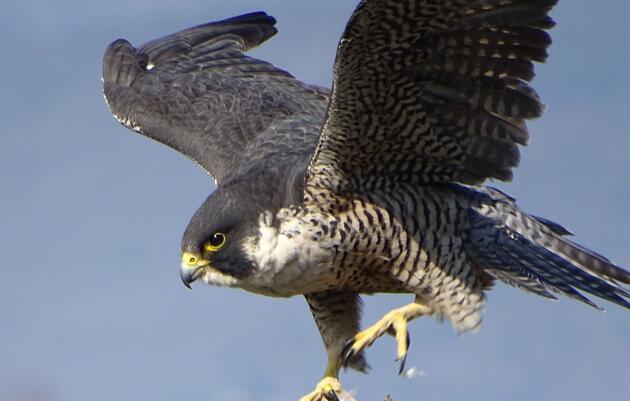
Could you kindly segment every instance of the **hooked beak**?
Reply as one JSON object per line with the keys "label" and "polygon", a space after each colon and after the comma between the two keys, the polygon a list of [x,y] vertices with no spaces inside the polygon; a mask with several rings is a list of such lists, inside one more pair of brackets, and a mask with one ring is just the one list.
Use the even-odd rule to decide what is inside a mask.
{"label": "hooked beak", "polygon": [[209,261],[202,258],[198,255],[186,252],[182,256],[180,271],[180,276],[183,283],[187,288],[191,289],[191,284],[199,278],[203,273],[203,268],[209,265]]}

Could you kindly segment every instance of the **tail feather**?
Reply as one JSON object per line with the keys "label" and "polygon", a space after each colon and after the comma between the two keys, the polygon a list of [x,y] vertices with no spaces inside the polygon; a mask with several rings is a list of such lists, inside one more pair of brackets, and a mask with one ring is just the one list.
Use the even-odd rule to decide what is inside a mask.
{"label": "tail feather", "polygon": [[[529,269],[522,267],[520,263],[516,263],[509,254],[495,249],[498,240],[497,236],[503,234],[498,230],[494,236],[477,236],[473,246],[469,246],[467,250],[468,255],[475,260],[476,264],[495,279],[498,279],[512,286],[535,294],[550,299],[557,299],[553,294],[549,292],[549,284],[544,282],[542,278],[535,274]],[[474,227],[475,231],[486,227],[478,223]]]}
{"label": "tail feather", "polygon": [[617,283],[630,284],[630,273],[604,257],[562,237],[571,233],[563,227],[546,219],[528,215],[518,209],[514,200],[506,197],[500,193],[488,188],[482,189],[479,203],[471,207],[469,215],[472,224],[467,247],[467,251],[472,260],[494,277],[511,285],[547,298],[555,298],[551,292],[558,292],[594,307],[598,307],[580,291],[596,296],[624,307],[630,309],[630,292]]}
{"label": "tail feather", "polygon": [[482,236],[494,238],[492,242],[487,242],[481,247],[478,239],[474,239],[467,250],[468,255],[474,259],[477,264],[485,265],[488,272],[505,283],[537,294],[549,299],[555,299],[552,293],[560,293],[566,296],[577,300],[595,308],[600,309],[597,305],[578,291],[569,283],[557,275],[554,266],[514,241],[513,237],[502,230],[497,230],[492,221],[488,219],[484,223],[483,229],[477,221],[475,232],[480,233],[486,230]]}
{"label": "tail feather", "polygon": [[512,286],[551,300],[558,300],[548,289],[548,286],[543,283],[540,278],[524,270],[516,272],[509,271],[492,268],[486,268],[485,271],[489,273],[493,277],[502,281]]}
{"label": "tail feather", "polygon": [[557,223],[547,219],[538,216],[530,215],[533,218],[551,230],[555,233],[562,236],[568,235],[572,235],[574,234],[563,226]]}
{"label": "tail feather", "polygon": [[[630,303],[620,296],[628,296],[627,292],[613,283],[608,282],[597,277],[582,268],[575,260],[567,259],[557,254],[555,249],[551,250],[530,241],[522,235],[513,233],[513,241],[509,244],[503,244],[508,248],[513,248],[514,256],[527,259],[531,261],[531,268],[534,272],[543,277],[554,286],[558,287],[563,282],[573,288],[581,290],[625,307],[630,309]],[[586,299],[581,299],[590,305],[595,306],[592,302],[586,302]]]}
{"label": "tail feather", "polygon": [[567,239],[556,237],[554,247],[557,251],[569,259],[574,261],[586,269],[591,273],[609,281],[614,280],[618,281],[624,284],[630,284],[630,272],[620,268],[607,258],[595,252],[585,248]]}

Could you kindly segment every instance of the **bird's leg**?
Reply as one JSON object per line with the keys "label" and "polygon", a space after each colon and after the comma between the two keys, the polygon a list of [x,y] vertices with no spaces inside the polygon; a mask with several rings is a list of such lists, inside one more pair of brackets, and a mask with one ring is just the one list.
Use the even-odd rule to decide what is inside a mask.
{"label": "bird's leg", "polygon": [[[353,401],[352,397],[343,390],[338,378],[341,365],[341,351],[346,341],[351,338],[359,331],[360,307],[360,299],[358,294],[348,291],[330,290],[316,293],[304,294],[306,298],[325,345],[328,357],[328,361],[324,376],[317,385],[314,391],[302,397],[300,401],[321,401],[325,400],[336,401],[340,399],[346,401]],[[356,353],[352,359],[346,362],[347,366],[365,373],[369,368],[362,353]]]}
{"label": "bird's leg", "polygon": [[355,401],[353,397],[348,393],[344,391],[339,381],[338,377],[341,365],[341,359],[338,357],[333,357],[329,359],[324,376],[316,386],[315,390],[301,398],[300,401],[341,401]]}
{"label": "bird's leg", "polygon": [[410,344],[410,340],[407,328],[409,321],[424,315],[431,315],[433,310],[417,298],[414,302],[405,306],[391,311],[386,314],[375,324],[355,335],[355,337],[348,341],[344,347],[342,353],[342,365],[345,365],[357,353],[372,345],[377,339],[387,332],[394,334],[397,342],[397,359],[400,363],[399,375],[403,373],[408,349]]}

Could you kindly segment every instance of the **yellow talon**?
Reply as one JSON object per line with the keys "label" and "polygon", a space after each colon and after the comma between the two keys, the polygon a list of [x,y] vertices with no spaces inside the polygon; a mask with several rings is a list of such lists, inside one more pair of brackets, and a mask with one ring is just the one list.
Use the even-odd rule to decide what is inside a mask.
{"label": "yellow talon", "polygon": [[371,345],[386,332],[392,332],[395,336],[397,344],[397,360],[400,361],[400,367],[399,374],[403,373],[407,352],[410,344],[410,340],[408,332],[408,322],[423,315],[427,315],[432,313],[430,308],[420,303],[416,302],[394,310],[389,312],[375,324],[364,330],[356,334],[354,338],[347,343],[342,352],[343,366],[355,355]]}
{"label": "yellow talon", "polygon": [[351,395],[344,391],[337,377],[326,376],[318,383],[314,391],[301,398],[300,401],[322,401],[326,400],[331,401],[337,401],[341,400],[346,401],[355,401]]}

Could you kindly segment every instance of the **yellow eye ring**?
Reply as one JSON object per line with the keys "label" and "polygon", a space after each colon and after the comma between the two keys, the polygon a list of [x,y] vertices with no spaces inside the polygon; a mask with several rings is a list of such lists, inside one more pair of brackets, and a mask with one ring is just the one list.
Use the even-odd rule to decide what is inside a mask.
{"label": "yellow eye ring", "polygon": [[226,237],[223,233],[217,232],[213,234],[212,234],[208,240],[204,243],[204,249],[207,251],[211,252],[215,252],[219,250],[225,243],[226,241]]}

